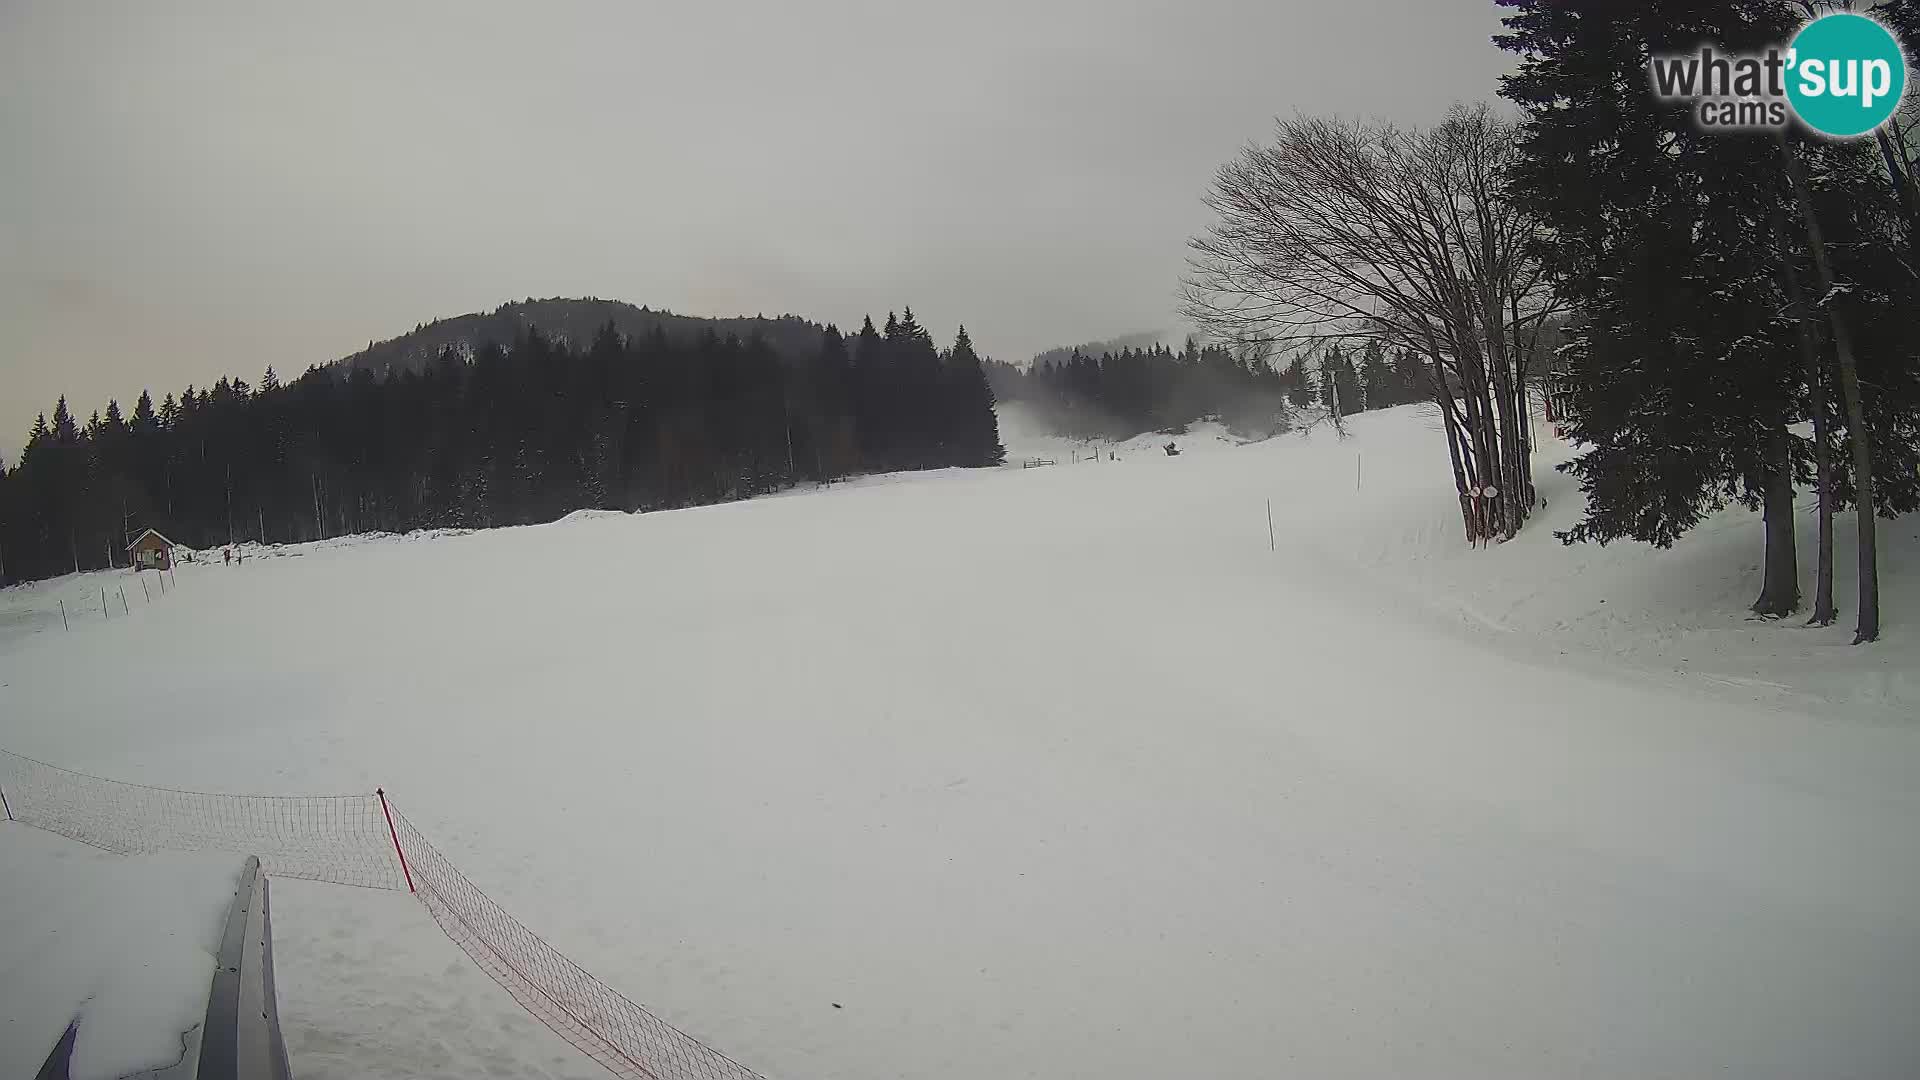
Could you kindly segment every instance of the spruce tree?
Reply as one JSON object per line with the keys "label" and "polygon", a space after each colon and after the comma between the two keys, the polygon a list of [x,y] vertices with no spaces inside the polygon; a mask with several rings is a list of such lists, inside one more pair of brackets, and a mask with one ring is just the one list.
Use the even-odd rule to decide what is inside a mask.
{"label": "spruce tree", "polygon": [[1314,399],[1315,393],[1314,382],[1306,368],[1304,358],[1296,357],[1285,370],[1283,378],[1289,403],[1297,410],[1306,409]]}
{"label": "spruce tree", "polygon": [[[894,425],[891,395],[891,372],[886,339],[876,330],[871,317],[867,315],[855,340],[852,353],[854,413],[861,454],[867,468],[885,468],[892,462],[889,453]],[[888,322],[890,333],[897,333],[897,321],[889,313]]]}
{"label": "spruce tree", "polygon": [[[848,343],[836,326],[830,325],[823,330],[820,347],[813,360],[805,408],[807,435],[801,461],[803,468],[810,468],[817,480],[828,481],[857,467],[859,454],[856,414],[856,373]],[[869,319],[866,329],[872,330]]]}
{"label": "spruce tree", "polygon": [[1387,363],[1381,344],[1377,341],[1369,341],[1364,351],[1359,378],[1363,396],[1362,407],[1368,410],[1375,410],[1401,404],[1404,400],[1395,383],[1395,374]]}
{"label": "spruce tree", "polygon": [[1530,112],[1511,194],[1555,233],[1542,255],[1559,291],[1581,314],[1563,351],[1573,439],[1587,448],[1566,466],[1588,497],[1583,520],[1561,536],[1568,541],[1632,538],[1664,546],[1729,500],[1764,510],[1768,553],[1756,612],[1783,615],[1798,603],[1792,513],[1794,472],[1800,454],[1787,429],[1799,414],[1797,361],[1790,336],[1774,315],[1786,305],[1778,293],[1772,225],[1784,208],[1772,140],[1702,132],[1682,109],[1654,101],[1645,72],[1648,53],[1683,52],[1705,40],[1730,53],[1752,53],[1789,36],[1796,20],[1784,4],[1755,0],[1500,0],[1512,13],[1498,44],[1521,55],[1519,70],[1504,78],[1502,94]]}
{"label": "spruce tree", "polygon": [[897,321],[890,314],[886,336],[894,410],[897,421],[893,449],[900,467],[923,468],[944,463],[951,454],[950,437],[938,404],[942,379],[940,359],[932,339],[907,306]]}
{"label": "spruce tree", "polygon": [[1340,346],[1334,344],[1323,358],[1319,369],[1321,406],[1331,415],[1343,417],[1362,411],[1363,392],[1359,376],[1351,359]]}
{"label": "spruce tree", "polygon": [[53,442],[58,445],[76,445],[80,438],[79,431],[68,407],[66,398],[63,394],[58,400],[53,415],[51,434]]}
{"label": "spruce tree", "polygon": [[953,464],[970,467],[999,465],[1005,461],[1005,450],[999,439],[994,396],[979,358],[963,325],[946,360],[946,404],[955,440]]}
{"label": "spruce tree", "polygon": [[1394,357],[1392,383],[1399,402],[1405,404],[1432,400],[1432,392],[1428,384],[1426,370],[1419,357],[1410,350],[1403,349],[1396,352]]}

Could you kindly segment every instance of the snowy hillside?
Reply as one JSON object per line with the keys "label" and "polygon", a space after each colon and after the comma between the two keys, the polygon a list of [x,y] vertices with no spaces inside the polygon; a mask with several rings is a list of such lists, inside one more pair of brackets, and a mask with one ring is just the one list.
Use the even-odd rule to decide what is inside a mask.
{"label": "snowy hillside", "polygon": [[[1666,553],[1633,546],[1562,548],[1550,533],[1577,517],[1577,494],[1542,462],[1547,507],[1512,544],[1466,549],[1433,421],[1409,407],[1354,418],[1352,440],[1291,435],[1249,445],[1197,427],[1170,458],[1150,436],[1086,466],[1008,422],[1009,468],[912,474],[746,503],[419,539],[360,541],[177,571],[177,588],[146,603],[129,575],[84,575],[0,595],[0,747],[105,776],[192,789],[287,793],[388,791],[489,894],[593,974],[771,1078],[1550,1076],[1912,1077],[1920,1067],[1920,844],[1920,649],[1916,522],[1891,522],[1882,537],[1888,633],[1877,646],[1848,648],[1849,631],[1741,619],[1757,581],[1758,519],[1729,511]],[[298,1077],[596,1076],[601,1071],[518,1010],[401,894],[277,881],[273,909],[282,1017]],[[0,825],[0,875],[22,869],[45,848]]]}
{"label": "snowy hillside", "polygon": [[1086,463],[1090,457],[1105,463],[1111,453],[1115,459],[1139,456],[1165,456],[1164,446],[1172,442],[1182,454],[1244,445],[1248,440],[1229,432],[1216,421],[1205,421],[1191,425],[1181,434],[1148,432],[1123,440],[1070,438],[1054,434],[1024,405],[1003,405],[998,407],[1000,433],[1008,464],[1018,466],[1037,460],[1048,460],[1060,465]]}

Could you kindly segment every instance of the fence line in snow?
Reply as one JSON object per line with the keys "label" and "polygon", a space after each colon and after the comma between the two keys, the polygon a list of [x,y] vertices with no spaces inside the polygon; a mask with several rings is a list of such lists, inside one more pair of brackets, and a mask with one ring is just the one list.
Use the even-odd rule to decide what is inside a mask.
{"label": "fence line in snow", "polygon": [[491,900],[381,794],[333,796],[276,796],[205,793],[126,783],[65,769],[0,749],[0,803],[8,819],[122,855],[162,851],[224,851],[256,856],[270,875],[413,893],[449,938],[536,1019],[616,1076],[638,1080],[755,1080],[759,1075],[667,1023],[586,972]]}
{"label": "fence line in snow", "polygon": [[672,1077],[705,1080],[751,1080],[759,1075],[651,1014],[584,970],[519,922],[473,884],[398,811],[393,812],[396,844],[403,853],[417,894],[444,932],[528,1012],[581,1051],[619,1077],[646,1080]]}
{"label": "fence line in snow", "polygon": [[127,783],[73,771],[0,750],[0,783],[11,819],[120,855],[165,851],[224,851],[258,856],[270,875],[384,889],[404,888],[376,796],[314,796],[296,797],[203,793]]}

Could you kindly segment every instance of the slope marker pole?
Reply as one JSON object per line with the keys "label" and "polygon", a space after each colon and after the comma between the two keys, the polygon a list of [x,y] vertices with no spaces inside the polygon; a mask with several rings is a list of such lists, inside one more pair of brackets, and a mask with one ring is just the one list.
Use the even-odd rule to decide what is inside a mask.
{"label": "slope marker pole", "polygon": [[410,893],[417,893],[404,853],[398,840],[397,834],[383,789],[376,789],[376,793],[379,797],[386,820],[389,826],[390,834],[407,882]]}

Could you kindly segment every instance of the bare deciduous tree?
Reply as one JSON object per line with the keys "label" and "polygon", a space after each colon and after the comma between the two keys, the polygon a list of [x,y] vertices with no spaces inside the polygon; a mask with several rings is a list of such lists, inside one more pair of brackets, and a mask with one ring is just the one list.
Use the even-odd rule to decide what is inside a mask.
{"label": "bare deciduous tree", "polygon": [[1504,176],[1517,144],[1516,125],[1484,106],[1456,106],[1441,125],[1429,130],[1405,130],[1381,123],[1300,117],[1278,123],[1272,145],[1250,147],[1221,168],[1205,201],[1218,220],[1193,241],[1182,310],[1211,334],[1236,341],[1258,336],[1295,347],[1307,342],[1365,338],[1421,356],[1433,398],[1441,410],[1468,541],[1513,537],[1534,505],[1527,377],[1541,329],[1556,309],[1552,294],[1530,250],[1538,225],[1502,196]]}

